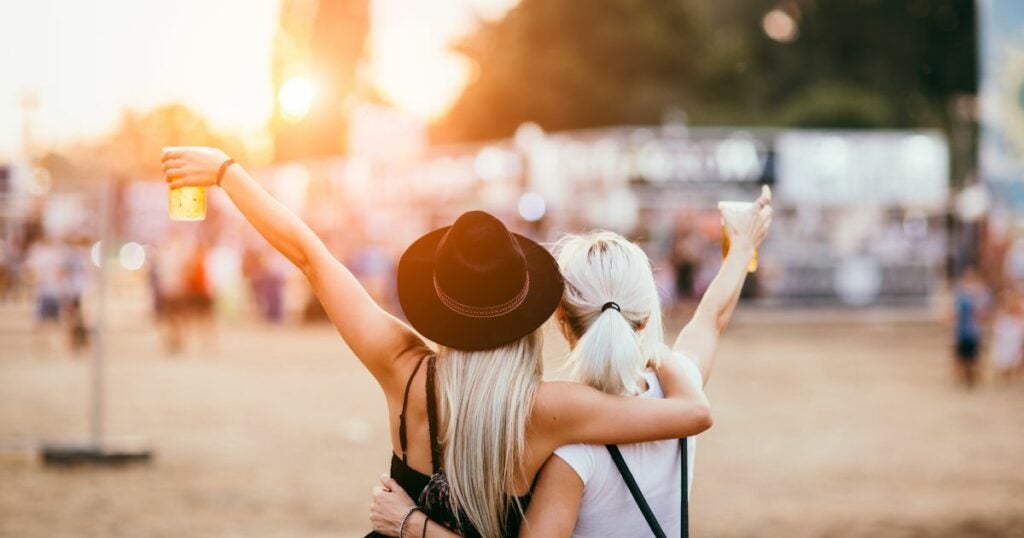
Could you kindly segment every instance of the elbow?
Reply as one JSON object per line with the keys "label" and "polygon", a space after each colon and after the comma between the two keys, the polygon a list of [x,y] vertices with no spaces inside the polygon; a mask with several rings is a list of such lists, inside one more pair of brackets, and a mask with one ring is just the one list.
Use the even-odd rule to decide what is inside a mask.
{"label": "elbow", "polygon": [[309,259],[304,256],[300,257],[297,257],[290,260],[302,273],[308,280],[312,281],[315,277],[314,268]]}
{"label": "elbow", "polygon": [[710,429],[713,425],[714,422],[710,406],[706,405],[703,412],[701,426],[701,431],[705,431]]}
{"label": "elbow", "polygon": [[290,262],[295,266],[310,280],[314,279],[316,276],[317,265],[314,261],[314,256],[310,254],[310,250],[303,248],[295,248],[292,251],[285,253]]}
{"label": "elbow", "polygon": [[728,325],[730,320],[730,314],[722,313],[716,318],[714,327],[716,336],[720,336],[724,332]]}
{"label": "elbow", "polygon": [[693,419],[690,425],[690,430],[684,434],[687,436],[699,434],[710,429],[713,424],[713,419],[711,409],[709,403],[700,403],[693,411]]}

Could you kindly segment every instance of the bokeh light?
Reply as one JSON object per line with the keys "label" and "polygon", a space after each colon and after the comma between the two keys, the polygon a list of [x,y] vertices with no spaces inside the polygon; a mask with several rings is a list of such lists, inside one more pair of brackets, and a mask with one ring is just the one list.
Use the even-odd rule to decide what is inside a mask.
{"label": "bokeh light", "polygon": [[103,252],[102,251],[102,245],[100,241],[96,241],[90,248],[90,259],[92,263],[96,268],[101,266]]}
{"label": "bokeh light", "polygon": [[119,252],[119,263],[125,270],[134,271],[139,269],[145,264],[146,256],[144,247],[138,243],[134,242],[124,243]]}
{"label": "bokeh light", "polygon": [[278,93],[278,101],[284,118],[288,121],[299,121],[309,113],[316,93],[316,89],[312,81],[305,77],[298,76],[288,79],[281,87]]}
{"label": "bokeh light", "polygon": [[537,143],[544,140],[544,131],[539,125],[533,122],[525,122],[516,129],[514,136],[514,140],[517,147],[524,151],[528,151]]}
{"label": "bokeh light", "polygon": [[765,33],[769,38],[782,43],[789,43],[794,41],[798,34],[798,27],[797,22],[792,16],[782,9],[774,9],[765,15],[762,21],[762,25]]}
{"label": "bokeh light", "polygon": [[544,199],[540,194],[532,192],[527,192],[521,196],[518,202],[518,212],[523,219],[530,222],[536,222],[543,218],[546,212],[546,203]]}

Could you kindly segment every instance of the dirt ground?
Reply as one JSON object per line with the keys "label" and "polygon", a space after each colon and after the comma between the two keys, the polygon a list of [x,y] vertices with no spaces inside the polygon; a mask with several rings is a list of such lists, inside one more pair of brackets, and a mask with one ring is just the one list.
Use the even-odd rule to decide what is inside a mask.
{"label": "dirt ground", "polygon": [[[157,458],[149,466],[55,470],[42,467],[29,448],[38,442],[84,435],[87,422],[87,361],[34,354],[30,334],[15,330],[0,332],[0,537],[360,537],[366,529],[370,488],[387,468],[389,450],[383,396],[330,328],[235,327],[220,330],[220,353],[164,358],[156,333],[143,323],[138,330],[120,330],[111,336],[108,430],[112,436],[137,436],[155,449]],[[950,378],[947,338],[941,326],[928,324],[777,323],[749,322],[735,325],[726,336],[709,389],[715,416],[714,428],[699,438],[692,509],[693,535],[720,537],[957,537],[1024,536],[1024,384],[1002,385],[989,380],[973,393],[955,387]],[[548,350],[552,371],[564,347],[552,333]]]}

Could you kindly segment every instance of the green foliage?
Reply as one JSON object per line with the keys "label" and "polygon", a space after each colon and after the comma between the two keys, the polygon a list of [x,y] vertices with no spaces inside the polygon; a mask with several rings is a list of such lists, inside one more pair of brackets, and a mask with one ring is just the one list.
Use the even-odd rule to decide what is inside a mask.
{"label": "green foliage", "polygon": [[[447,116],[435,126],[434,138],[444,141],[506,137],[523,121],[534,121],[549,130],[658,122],[666,109],[682,108],[694,124],[801,125],[820,127],[900,127],[945,125],[951,96],[976,91],[975,14],[972,0],[719,0],[711,3],[698,0],[524,0],[502,20],[485,26],[461,48],[478,64],[479,73]],[[798,34],[793,42],[781,43],[769,39],[762,28],[763,15],[778,7],[797,20]]]}
{"label": "green foliage", "polygon": [[846,128],[884,128],[896,124],[896,116],[890,103],[882,96],[875,92],[861,88],[826,83],[810,87],[790,99],[782,109],[778,117],[780,125],[791,127],[814,128],[828,128],[840,126]]}

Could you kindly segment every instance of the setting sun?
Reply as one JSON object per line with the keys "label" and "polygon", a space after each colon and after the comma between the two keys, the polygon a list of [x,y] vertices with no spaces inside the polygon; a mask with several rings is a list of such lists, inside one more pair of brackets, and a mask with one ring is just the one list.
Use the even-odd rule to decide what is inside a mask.
{"label": "setting sun", "polygon": [[294,122],[303,119],[311,108],[316,91],[315,85],[308,78],[302,77],[294,77],[289,79],[283,84],[278,93],[278,101],[282,110],[283,116],[287,121]]}

